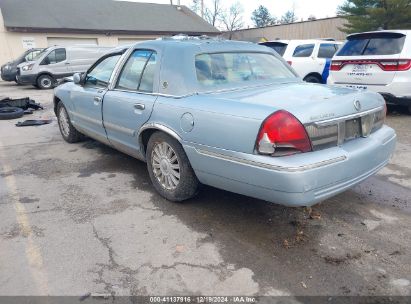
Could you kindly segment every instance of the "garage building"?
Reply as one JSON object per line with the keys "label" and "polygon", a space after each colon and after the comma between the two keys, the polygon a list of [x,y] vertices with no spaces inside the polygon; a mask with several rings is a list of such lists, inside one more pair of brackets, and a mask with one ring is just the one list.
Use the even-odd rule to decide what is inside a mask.
{"label": "garage building", "polygon": [[46,47],[54,45],[64,45],[83,44],[107,46],[116,46],[122,44],[127,44],[141,40],[154,39],[163,36],[183,33],[191,35],[218,35],[219,31],[185,6],[105,0],[0,0],[0,65],[19,56],[24,50],[35,47]]}

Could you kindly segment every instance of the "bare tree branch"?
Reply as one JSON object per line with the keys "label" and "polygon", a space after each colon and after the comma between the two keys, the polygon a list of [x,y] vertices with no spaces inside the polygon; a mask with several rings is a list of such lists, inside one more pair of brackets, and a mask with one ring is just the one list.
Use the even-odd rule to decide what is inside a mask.
{"label": "bare tree branch", "polygon": [[233,38],[232,37],[232,32],[234,31],[242,28],[244,23],[242,18],[243,8],[239,2],[236,2],[230,7],[228,11],[226,11],[223,15],[222,20],[226,28],[229,33],[229,39]]}
{"label": "bare tree branch", "polygon": [[211,9],[209,8],[205,8],[205,12],[204,16],[205,20],[214,26],[216,26],[217,22],[222,18],[223,13],[223,9],[220,0],[213,0],[213,4]]}

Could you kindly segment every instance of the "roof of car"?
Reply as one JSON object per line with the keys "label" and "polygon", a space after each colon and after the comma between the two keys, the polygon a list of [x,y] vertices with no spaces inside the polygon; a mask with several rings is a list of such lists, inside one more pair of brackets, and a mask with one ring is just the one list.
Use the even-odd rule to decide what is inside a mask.
{"label": "roof of car", "polygon": [[267,51],[266,47],[251,42],[228,40],[216,38],[206,37],[193,37],[182,35],[183,36],[179,36],[172,37],[166,37],[155,40],[149,40],[141,42],[137,42],[134,46],[144,47],[155,46],[159,46],[164,45],[173,46],[177,49],[179,48],[183,48],[187,49],[191,48],[197,52],[199,51],[210,52],[216,51],[214,52],[233,50],[231,51],[241,50],[245,51],[250,50],[254,51],[258,50],[263,51]]}
{"label": "roof of car", "polygon": [[341,42],[339,42],[334,40],[326,39],[293,39],[291,40],[276,40],[268,41],[260,43],[260,44],[271,43],[277,43],[275,42],[287,44],[293,43],[295,44],[304,43],[337,43],[337,44]]}
{"label": "roof of car", "polygon": [[102,0],[16,0],[0,0],[0,6],[4,21],[4,25],[8,28],[15,31],[26,31],[54,30],[58,32],[70,32],[74,31],[111,33],[116,32],[128,33],[163,34],[184,32],[195,34],[219,34],[217,29],[185,6],[124,1]]}

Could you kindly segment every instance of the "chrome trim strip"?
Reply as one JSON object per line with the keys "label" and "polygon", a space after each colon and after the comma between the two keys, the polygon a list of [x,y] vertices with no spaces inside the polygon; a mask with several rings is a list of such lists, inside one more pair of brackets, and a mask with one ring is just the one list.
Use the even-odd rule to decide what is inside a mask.
{"label": "chrome trim strip", "polygon": [[182,141],[182,138],[174,131],[170,128],[166,126],[162,125],[158,123],[146,123],[139,129],[138,134],[138,138],[142,139],[141,138],[141,135],[144,130],[151,129],[157,129],[162,131],[168,134],[173,137],[179,141]]}
{"label": "chrome trim strip", "polygon": [[132,137],[135,136],[136,132],[136,131],[132,129],[126,128],[122,126],[108,122],[104,122],[104,126],[106,129],[110,129],[110,130],[126,134],[127,135]]}
{"label": "chrome trim strip", "polygon": [[318,127],[323,126],[324,126],[332,124],[336,124],[343,121],[353,119],[362,117],[367,115],[373,113],[383,110],[384,108],[385,107],[381,106],[380,107],[365,111],[348,115],[341,117],[326,120],[314,122],[312,123]]}
{"label": "chrome trim strip", "polygon": [[70,114],[76,117],[78,117],[88,122],[99,125],[99,126],[103,126],[102,121],[103,120],[100,120],[94,119],[79,113],[73,111],[69,111]]}
{"label": "chrome trim strip", "polygon": [[136,91],[123,89],[114,88],[110,91],[114,91],[132,93],[139,94],[151,96],[158,96],[170,98],[179,99],[192,96],[199,94],[197,93],[192,93],[184,95],[178,95],[180,96],[175,95],[163,94],[164,93],[145,92],[134,90]]}
{"label": "chrome trim strip", "polygon": [[295,172],[300,172],[321,167],[346,160],[348,158],[345,156],[341,156],[323,161],[307,165],[295,167],[288,167],[272,165],[268,164],[240,158],[226,155],[205,150],[194,148],[197,152],[203,155],[228,161],[261,168],[268,169],[276,171]]}

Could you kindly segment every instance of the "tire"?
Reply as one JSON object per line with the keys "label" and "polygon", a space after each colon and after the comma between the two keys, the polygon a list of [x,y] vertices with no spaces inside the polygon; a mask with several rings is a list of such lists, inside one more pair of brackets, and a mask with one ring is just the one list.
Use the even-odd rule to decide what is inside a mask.
{"label": "tire", "polygon": [[58,121],[60,132],[64,140],[69,143],[75,143],[80,141],[84,139],[84,138],[83,134],[82,134],[75,129],[71,122],[67,111],[65,107],[62,102],[59,102],[57,106],[57,110],[56,114]]}
{"label": "tire", "polygon": [[146,152],[147,166],[150,178],[155,188],[159,194],[168,200],[178,202],[194,197],[198,190],[199,182],[180,143],[175,139],[168,135],[162,132],[155,132],[149,139]]}
{"label": "tire", "polygon": [[51,89],[54,88],[55,84],[55,81],[53,77],[49,75],[45,74],[46,75],[40,75],[37,80],[37,85],[39,89],[43,89],[43,90],[47,89]]}
{"label": "tire", "polygon": [[322,83],[322,81],[318,76],[312,75],[308,75],[310,76],[306,76],[304,79],[305,82],[314,83]]}
{"label": "tire", "polygon": [[409,105],[408,108],[408,112],[411,116],[411,105]]}
{"label": "tire", "polygon": [[20,108],[16,107],[1,107],[0,110],[0,120],[3,120],[14,119],[22,117],[24,114],[24,110]]}

